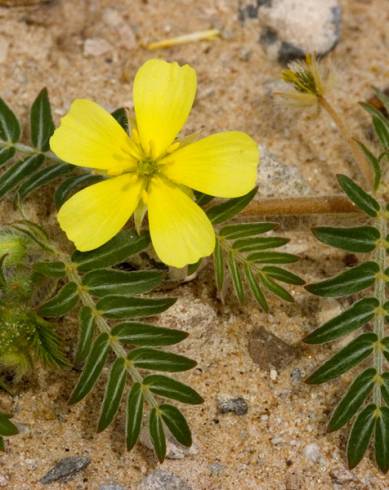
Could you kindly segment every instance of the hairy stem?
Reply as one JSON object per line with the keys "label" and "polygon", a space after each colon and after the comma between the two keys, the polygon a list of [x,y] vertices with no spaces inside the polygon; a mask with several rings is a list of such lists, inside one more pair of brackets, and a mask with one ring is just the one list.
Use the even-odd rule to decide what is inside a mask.
{"label": "hairy stem", "polygon": [[336,125],[338,129],[343,136],[346,141],[349,145],[355,160],[363,177],[367,183],[370,188],[373,186],[373,176],[371,168],[357,142],[349,130],[347,126],[340,115],[325,97],[319,97],[318,100],[320,105],[330,116]]}
{"label": "hairy stem", "polygon": [[317,197],[310,196],[304,197],[276,198],[269,198],[256,202],[252,202],[241,212],[240,216],[248,217],[265,216],[283,216],[288,215],[299,216],[304,215],[327,214],[354,213],[358,213],[360,210],[343,195],[325,195]]}
{"label": "hairy stem", "polygon": [[41,151],[40,149],[27,145],[19,143],[16,143],[5,141],[0,140],[0,149],[9,148],[15,148],[16,152],[31,156],[32,155],[45,155],[48,159],[62,163],[62,160],[58,158],[55,154],[50,151]]}

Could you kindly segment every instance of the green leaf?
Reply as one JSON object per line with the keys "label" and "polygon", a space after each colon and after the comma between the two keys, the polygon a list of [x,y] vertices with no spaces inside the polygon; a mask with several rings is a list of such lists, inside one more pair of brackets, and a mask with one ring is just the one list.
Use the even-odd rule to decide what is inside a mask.
{"label": "green leaf", "polygon": [[109,338],[108,334],[104,333],[99,335],[94,343],[78,382],[70,397],[69,404],[75,404],[81,400],[91,391],[100,375],[106,360],[109,348]]}
{"label": "green leaf", "polygon": [[214,197],[198,191],[194,191],[195,198],[195,202],[201,207],[203,207],[209,203],[214,199]]}
{"label": "green leaf", "polygon": [[389,335],[381,340],[381,344],[383,347],[383,352],[385,357],[388,362],[389,360]]}
{"label": "green leaf", "polygon": [[196,273],[200,266],[202,262],[202,258],[195,263],[193,264],[188,264],[187,267],[187,275],[190,276],[195,273]]}
{"label": "green leaf", "polygon": [[381,101],[385,108],[388,114],[389,112],[389,98],[385,93],[378,90],[375,91],[377,98]]}
{"label": "green leaf", "polygon": [[376,217],[380,209],[379,203],[369,194],[367,193],[352,180],[348,177],[340,174],[337,177],[339,183],[343,190],[347,195],[350,199],[353,202],[363,211],[368,215],[372,217]]}
{"label": "green leaf", "polygon": [[126,411],[126,436],[127,450],[129,451],[133,448],[137,441],[140,433],[143,415],[144,401],[144,397],[142,387],[139,383],[134,383],[128,397]]}
{"label": "green leaf", "polygon": [[225,269],[223,251],[220,244],[219,240],[216,240],[216,243],[213,256],[216,286],[219,291],[223,291],[224,279],[224,267]]}
{"label": "green leaf", "polygon": [[95,329],[95,324],[93,312],[90,307],[84,306],[80,309],[79,316],[79,336],[77,348],[77,352],[75,358],[77,364],[82,363],[86,359],[90,352],[92,345],[92,340],[94,335]]}
{"label": "green leaf", "polygon": [[266,266],[261,269],[263,273],[270,277],[274,279],[288,284],[297,285],[302,285],[306,282],[298,276],[284,269],[274,266]]}
{"label": "green leaf", "polygon": [[115,119],[122,127],[127,133],[129,129],[129,124],[127,116],[126,109],[123,107],[121,107],[112,112],[111,114]]}
{"label": "green leaf", "polygon": [[[381,120],[384,123],[388,122],[384,114],[379,110],[377,108],[370,104],[366,103],[360,103],[361,106],[374,117]],[[377,95],[379,98],[378,94]]]}
{"label": "green leaf", "polygon": [[0,436],[0,451],[3,451],[4,453],[5,449],[5,443],[4,438]]}
{"label": "green leaf", "polygon": [[153,393],[159,396],[176,400],[188,404],[200,404],[204,402],[201,396],[194,390],[190,387],[169,377],[161,375],[151,375],[144,378],[143,383]]}
{"label": "green leaf", "polygon": [[159,407],[160,413],[164,423],[165,423],[171,433],[178,442],[186,447],[190,447],[192,444],[192,438],[190,429],[185,418],[182,414],[176,407],[169,404],[164,404]]}
{"label": "green leaf", "polygon": [[297,256],[290,254],[286,253],[274,252],[259,252],[248,255],[247,259],[249,262],[273,264],[282,264],[293,263],[299,260]]}
{"label": "green leaf", "polygon": [[75,191],[79,189],[99,182],[105,179],[102,175],[94,175],[86,173],[84,174],[72,176],[63,181],[58,187],[55,192],[54,197],[55,205],[58,210],[62,205],[71,195]]}
{"label": "green leaf", "polygon": [[41,319],[37,318],[34,323],[35,327],[35,331],[32,340],[32,345],[36,354],[46,366],[62,368],[69,367],[69,363],[61,346],[61,339],[55,330],[55,326]]}
{"label": "green leaf", "polygon": [[100,432],[104,430],[110,425],[118,411],[127,379],[126,359],[120,357],[116,359],[111,368],[102,406],[101,413],[98,424],[97,432]]}
{"label": "green leaf", "polygon": [[234,216],[241,212],[251,201],[257,193],[257,186],[254,189],[244,196],[236,198],[231,199],[218,205],[209,208],[206,212],[209,218],[214,225],[218,224],[230,219]]}
{"label": "green leaf", "polygon": [[222,228],[219,233],[223,237],[230,240],[253,237],[264,233],[274,229],[278,225],[275,223],[265,222],[263,223],[254,223],[234,224],[228,225]]}
{"label": "green leaf", "polygon": [[374,344],[377,340],[377,335],[373,333],[365,333],[352,341],[327,361],[305,381],[310,384],[320,384],[334,378],[339,376],[358,364],[364,359],[371,355],[374,349]]}
{"label": "green leaf", "polygon": [[134,230],[124,230],[118,234],[107,243],[95,250],[88,252],[83,252],[75,251],[72,257],[72,261],[76,263],[79,271],[84,272],[116,265],[125,260],[130,256],[140,252],[148,247],[150,243],[150,237],[146,232],[138,236]]}
{"label": "green leaf", "polygon": [[366,253],[374,250],[380,237],[380,233],[376,228],[368,226],[359,226],[361,227],[349,228],[340,228],[322,227],[314,228],[312,231],[316,238],[322,242],[329,245],[344,250],[359,253]]}
{"label": "green leaf", "polygon": [[379,186],[382,177],[382,173],[381,168],[379,163],[379,159],[375,157],[372,153],[362,142],[358,141],[357,142],[364,154],[366,158],[369,162],[374,172],[374,190],[377,190]]}
{"label": "green leaf", "polygon": [[379,468],[383,473],[387,473],[389,469],[389,407],[380,407],[380,415],[376,418],[375,433],[375,457],[377,464]]}
{"label": "green leaf", "polygon": [[18,120],[15,115],[6,103],[0,97],[0,139],[4,141],[11,142],[18,142],[20,135],[20,126]]}
{"label": "green leaf", "polygon": [[127,342],[134,345],[145,346],[155,346],[172,345],[180,342],[188,336],[188,333],[180,330],[160,327],[153,325],[141,323],[127,322],[114,326],[111,331],[112,336],[123,342]]}
{"label": "green leaf", "polygon": [[135,367],[142,369],[156,370],[160,371],[175,372],[185,371],[191,369],[197,365],[195,361],[180,355],[149,348],[135,348],[127,356],[128,360],[133,361]]}
{"label": "green leaf", "polygon": [[244,291],[239,266],[237,262],[234,257],[234,254],[231,252],[229,252],[228,257],[228,265],[234,288],[235,293],[240,303],[242,303],[244,299]]}
{"label": "green leaf", "polygon": [[128,297],[124,296],[106,296],[98,302],[96,306],[98,310],[103,312],[109,318],[133,318],[148,317],[156,315],[166,310],[176,302],[176,298],[157,298],[153,299]]}
{"label": "green leaf", "polygon": [[164,433],[162,420],[156,407],[151,410],[149,421],[149,430],[154,449],[158,459],[161,464],[164,460],[166,455],[166,438]]}
{"label": "green leaf", "polygon": [[306,286],[306,289],[313,294],[325,297],[338,297],[351,295],[369,287],[374,283],[376,274],[379,272],[379,267],[377,263],[370,261],[372,262],[366,262],[344,272],[332,278],[313,284]]}
{"label": "green leaf", "polygon": [[93,295],[100,297],[111,295],[126,295],[131,296],[148,292],[161,283],[163,275],[160,271],[151,270],[143,271],[123,271],[108,269],[91,271],[84,276],[82,280],[83,284],[87,287],[89,292]]}
{"label": "green leaf", "polygon": [[31,123],[31,138],[34,146],[43,151],[49,150],[49,140],[54,131],[55,127],[52,119],[51,110],[47,89],[43,88],[33,103],[31,109],[30,119]]}
{"label": "green leaf", "polygon": [[65,276],[65,264],[59,260],[54,262],[38,262],[34,263],[33,267],[34,271],[47,277],[54,278],[60,278]]}
{"label": "green leaf", "polygon": [[16,426],[10,421],[10,417],[9,417],[3,413],[0,412],[0,435],[3,436],[7,437],[18,434],[19,432]]}
{"label": "green leaf", "polygon": [[59,317],[65,315],[69,311],[74,308],[77,303],[79,299],[78,294],[78,289],[76,284],[72,282],[69,282],[50,300],[40,307],[39,314],[45,317]]}
{"label": "green leaf", "polygon": [[64,175],[72,171],[75,168],[72,165],[59,163],[54,165],[48,166],[36,172],[32,175],[20,186],[19,193],[20,197],[23,199],[29,194],[35,190],[49,183],[55,179]]}
{"label": "green leaf", "polygon": [[373,117],[373,124],[375,132],[381,144],[384,149],[388,149],[389,147],[389,121],[384,122],[380,119],[376,117]]}
{"label": "green leaf", "polygon": [[386,372],[382,374],[382,380],[383,382],[381,386],[381,393],[384,400],[387,405],[389,405],[389,372]]}
{"label": "green leaf", "polygon": [[370,404],[359,414],[352,427],[348,441],[347,448],[348,465],[351,470],[356,467],[363,457],[369,444],[375,423],[375,419],[376,405]]}
{"label": "green leaf", "polygon": [[15,148],[11,147],[5,147],[1,148],[0,146],[0,165],[1,165],[6,162],[14,156],[16,152]]}
{"label": "green leaf", "polygon": [[265,297],[262,291],[254,274],[248,264],[245,265],[244,269],[247,281],[249,285],[250,289],[256,300],[266,313],[269,311],[269,307]]}
{"label": "green leaf", "polygon": [[241,252],[256,252],[264,250],[278,248],[288,243],[289,239],[281,237],[255,237],[253,238],[249,238],[236,240],[233,244],[233,249],[237,249]]}
{"label": "green leaf", "polygon": [[284,300],[289,302],[293,302],[294,301],[293,297],[289,294],[289,292],[269,277],[268,277],[264,274],[260,274],[259,277],[264,286],[270,291],[277,296]]}
{"label": "green leaf", "polygon": [[0,180],[0,198],[4,196],[8,192],[14,188],[17,185],[25,178],[34,172],[43,164],[44,160],[44,155],[32,155],[16,163],[9,168],[1,175]]}
{"label": "green leaf", "polygon": [[348,334],[364,325],[371,320],[374,316],[376,308],[379,306],[379,301],[375,298],[365,298],[352,305],[352,307],[328,321],[306,337],[305,336],[304,342],[310,344],[319,344],[331,341]]}
{"label": "green leaf", "polygon": [[357,412],[370,394],[374,385],[374,377],[376,376],[377,372],[375,368],[369,368],[364,371],[356,378],[339,404],[336,408],[329,423],[329,431],[334,431],[339,429],[347,423]]}

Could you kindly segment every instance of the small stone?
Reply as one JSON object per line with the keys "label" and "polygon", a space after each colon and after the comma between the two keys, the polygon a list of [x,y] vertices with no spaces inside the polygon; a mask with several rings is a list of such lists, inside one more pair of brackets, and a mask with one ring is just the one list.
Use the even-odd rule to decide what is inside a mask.
{"label": "small stone", "polygon": [[297,355],[297,349],[284,342],[272,333],[268,331],[263,327],[259,327],[252,332],[249,338],[248,349],[250,356],[255,363],[259,365],[260,368],[267,371],[272,368],[278,371],[280,371],[288,365]]}
{"label": "small stone", "polygon": [[321,56],[332,50],[340,39],[341,11],[339,0],[292,0],[274,0],[265,2],[258,7],[258,16],[262,24],[262,30],[260,41],[271,56],[277,58],[279,62],[285,64],[297,58],[304,57],[307,52],[314,52]]}
{"label": "small stone", "polygon": [[355,478],[353,474],[349,471],[343,468],[338,468],[331,471],[330,472],[330,476],[332,480],[335,484],[342,485],[350,482],[355,480]]}
{"label": "small stone", "polygon": [[293,368],[293,369],[290,376],[293,384],[299,384],[303,376],[301,369],[296,367],[297,368]]}
{"label": "small stone", "polygon": [[277,370],[273,369],[271,369],[270,372],[270,378],[272,381],[276,381],[278,376]]}
{"label": "small stone", "polygon": [[74,456],[70,456],[62,459],[56,463],[54,467],[52,468],[41,478],[40,483],[43,484],[49,484],[58,481],[67,481],[73,477],[77,473],[83,470],[90,464],[91,460],[89,457]]}
{"label": "small stone", "polygon": [[305,445],[303,452],[306,459],[313,463],[318,463],[322,460],[322,456],[318,445],[314,443],[312,443],[306,446]]}
{"label": "small stone", "polygon": [[183,479],[172,473],[159,469],[157,469],[151,473],[143,480],[140,483],[137,487],[137,490],[193,490]]}
{"label": "small stone", "polygon": [[278,436],[271,438],[271,443],[276,446],[282,444],[284,441],[282,437]]}
{"label": "small stone", "polygon": [[86,56],[97,57],[102,56],[108,54],[112,50],[112,46],[104,39],[100,38],[90,38],[85,40],[84,45],[84,55]]}
{"label": "small stone", "polygon": [[102,484],[99,486],[99,490],[126,490],[125,487],[115,483],[104,483],[106,484]]}
{"label": "small stone", "polygon": [[247,414],[248,410],[248,405],[246,401],[243,397],[236,397],[232,398],[227,396],[219,396],[217,400],[217,408],[219,413],[223,414],[230,413],[234,413],[240,416]]}

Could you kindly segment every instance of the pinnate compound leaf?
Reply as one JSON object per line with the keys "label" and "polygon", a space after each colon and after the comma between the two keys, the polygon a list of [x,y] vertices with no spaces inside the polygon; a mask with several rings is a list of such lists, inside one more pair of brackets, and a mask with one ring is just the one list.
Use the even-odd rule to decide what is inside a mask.
{"label": "pinnate compound leaf", "polygon": [[223,291],[225,267],[223,252],[219,240],[216,240],[215,250],[213,256],[215,275],[215,280],[218,291]]}
{"label": "pinnate compound leaf", "polygon": [[174,372],[186,371],[195,367],[197,363],[195,361],[180,355],[149,348],[135,348],[128,354],[127,359],[133,362],[136,368],[161,371]]}
{"label": "pinnate compound leaf", "polygon": [[374,250],[380,237],[380,233],[376,228],[368,226],[359,226],[361,227],[346,228],[317,227],[312,230],[316,238],[320,241],[331,246],[344,250],[359,253],[367,253]]}
{"label": "pinnate compound leaf", "polygon": [[54,262],[36,262],[33,266],[34,271],[47,277],[54,278],[59,278],[64,277],[66,272],[64,263],[60,261],[56,261]]}
{"label": "pinnate compound leaf", "polygon": [[43,305],[41,307],[39,310],[39,314],[45,317],[59,317],[65,315],[69,311],[74,308],[77,303],[79,299],[78,294],[78,289],[76,284],[72,282],[69,282],[51,299]]}
{"label": "pinnate compound leaf", "polygon": [[144,405],[144,396],[143,392],[142,387],[139,383],[134,383],[128,396],[126,410],[126,440],[127,450],[129,451],[133,448],[137,441],[140,433],[142,421]]}
{"label": "pinnate compound leaf", "polygon": [[176,302],[176,298],[158,298],[152,299],[121,296],[107,296],[98,301],[96,306],[98,310],[104,312],[104,315],[110,318],[132,318],[149,317],[160,313],[166,310]]}
{"label": "pinnate compound leaf", "polygon": [[253,238],[249,238],[239,239],[233,242],[233,248],[241,252],[258,252],[264,250],[272,249],[281,247],[289,242],[289,238],[277,237],[255,237]]}
{"label": "pinnate compound leaf", "polygon": [[347,447],[348,468],[352,469],[357,466],[363,457],[369,444],[375,424],[376,405],[370,404],[359,414],[354,423],[349,436]]}
{"label": "pinnate compound leaf", "polygon": [[206,212],[209,218],[214,225],[219,224],[230,219],[242,211],[251,201],[257,193],[257,186],[252,191],[241,197],[231,199],[208,209]]}
{"label": "pinnate compound leaf", "polygon": [[92,340],[94,335],[95,329],[95,322],[93,313],[90,307],[84,306],[80,309],[79,316],[79,336],[76,355],[75,358],[77,364],[82,363],[86,359],[90,352],[92,345]]}
{"label": "pinnate compound leaf", "polygon": [[101,269],[88,272],[82,279],[83,285],[87,287],[89,292],[93,295],[100,297],[111,295],[124,295],[131,296],[148,292],[161,283],[163,275],[160,271],[151,270],[141,271],[124,271],[108,269]]}
{"label": "pinnate compound leaf", "polygon": [[192,444],[192,438],[190,429],[186,420],[182,413],[175,406],[168,404],[164,404],[159,407],[159,411],[163,421],[166,425],[171,433],[178,442],[186,447],[190,447]]}
{"label": "pinnate compound leaf", "polygon": [[266,222],[262,223],[252,223],[234,224],[228,225],[220,229],[219,235],[229,240],[248,238],[254,237],[260,234],[273,230],[278,225],[275,223]]}
{"label": "pinnate compound leaf", "polygon": [[0,146],[0,165],[1,165],[9,160],[14,156],[16,152],[15,148],[11,147],[5,147],[1,148]]}
{"label": "pinnate compound leaf", "polygon": [[124,322],[113,327],[111,331],[112,336],[122,342],[126,342],[138,346],[155,346],[172,345],[180,342],[188,336],[188,333],[183,331],[142,323],[128,322]]}
{"label": "pinnate compound leaf", "polygon": [[72,261],[77,264],[79,271],[84,272],[107,267],[113,266],[122,262],[130,256],[138,253],[148,247],[150,243],[150,237],[146,232],[138,236],[134,230],[123,230],[108,242],[95,250],[87,252],[83,252],[75,251],[72,257]]}
{"label": "pinnate compound leaf", "polygon": [[43,88],[33,103],[31,109],[30,119],[31,123],[31,138],[34,146],[43,151],[49,150],[49,140],[54,131],[55,127],[52,119],[51,110],[47,89]]}
{"label": "pinnate compound leaf", "polygon": [[379,203],[369,194],[356,184],[353,180],[348,177],[344,175],[337,175],[338,181],[343,190],[354,204],[371,217],[376,217],[380,209]]}
{"label": "pinnate compound leaf", "polygon": [[153,445],[155,452],[160,463],[164,461],[166,454],[166,437],[164,432],[162,419],[159,412],[158,408],[153,408],[150,413],[149,422],[149,429],[150,435]]}
{"label": "pinnate compound leaf", "polygon": [[389,360],[389,335],[381,340],[381,343],[383,347],[383,352],[385,357],[388,362]]}
{"label": "pinnate compound leaf", "polygon": [[296,256],[288,253],[274,252],[258,252],[248,255],[247,259],[249,262],[253,262],[259,264],[283,264],[294,263],[300,259]]}
{"label": "pinnate compound leaf", "polygon": [[235,259],[234,255],[231,251],[228,255],[228,266],[229,270],[232,280],[234,288],[235,293],[240,303],[242,303],[244,299],[244,290],[240,272],[239,265]]}
{"label": "pinnate compound leaf", "polygon": [[6,103],[0,97],[0,139],[4,141],[11,142],[18,142],[20,135],[20,126],[18,120],[15,115]]}
{"label": "pinnate compound leaf", "polygon": [[380,143],[384,149],[389,149],[389,121],[385,121],[385,122],[380,119],[376,117],[373,117],[373,124],[375,132],[380,142]]}
{"label": "pinnate compound leaf", "polygon": [[44,155],[33,155],[17,162],[9,168],[1,175],[0,180],[0,198],[4,196],[8,192],[18,185],[22,180],[34,172],[43,164],[44,160]]}
{"label": "pinnate compound leaf", "polygon": [[265,274],[260,274],[259,277],[264,286],[270,291],[277,296],[282,299],[289,302],[293,302],[294,300],[293,298],[288,291],[278,284],[273,280]]}
{"label": "pinnate compound leaf", "polygon": [[271,278],[287,284],[298,285],[302,285],[306,282],[302,278],[286,270],[276,266],[266,266],[262,268],[262,272],[266,275],[271,277]]}
{"label": "pinnate compound leaf", "polygon": [[374,189],[377,190],[379,186],[382,176],[381,165],[380,167],[379,159],[375,157],[372,153],[362,142],[358,141],[357,142],[364,154],[366,158],[369,162],[374,172]]}
{"label": "pinnate compound leaf", "polygon": [[106,429],[110,425],[118,411],[127,379],[127,374],[126,361],[124,358],[118,357],[112,365],[110,372],[102,406],[100,418],[98,424],[97,432],[100,432]]}
{"label": "pinnate compound leaf", "polygon": [[69,404],[75,404],[81,400],[91,391],[100,375],[106,360],[109,348],[109,336],[105,333],[99,335],[94,343],[81,374],[79,380],[70,397]]}
{"label": "pinnate compound leaf", "polygon": [[6,437],[7,437],[18,434],[19,432],[16,426],[10,421],[10,417],[9,417],[5,414],[1,412],[0,413],[0,435]]}
{"label": "pinnate compound leaf", "polygon": [[265,297],[252,270],[247,263],[245,264],[244,271],[245,271],[245,275],[251,291],[258,304],[262,307],[265,312],[269,312],[269,307]]}
{"label": "pinnate compound leaf", "polygon": [[99,182],[105,178],[101,175],[95,175],[87,173],[84,174],[72,176],[63,181],[58,187],[55,192],[54,197],[55,205],[58,210],[62,205],[75,191],[79,189]]}
{"label": "pinnate compound leaf", "polygon": [[72,171],[74,168],[73,166],[68,164],[59,163],[43,168],[36,172],[27,179],[23,183],[20,187],[18,192],[20,197],[23,199],[27,197],[31,193],[35,190]]}
{"label": "pinnate compound leaf", "polygon": [[374,344],[377,340],[377,335],[373,333],[365,333],[352,341],[327,361],[308,378],[306,382],[310,384],[320,384],[334,378],[339,376],[358,364],[364,359],[371,355],[374,349]]}
{"label": "pinnate compound leaf", "polygon": [[377,464],[379,468],[383,473],[387,473],[389,469],[389,407],[380,407],[380,415],[376,418],[375,433],[375,457]]}
{"label": "pinnate compound leaf", "polygon": [[347,423],[356,413],[361,407],[373,389],[375,376],[377,372],[375,368],[369,368],[364,371],[355,379],[335,410],[329,423],[329,431],[334,431],[339,429]]}
{"label": "pinnate compound leaf", "polygon": [[204,402],[201,396],[194,390],[190,387],[169,377],[161,375],[150,375],[143,379],[143,384],[147,386],[150,391],[155,394],[164,397],[172,399],[188,404],[200,404]]}
{"label": "pinnate compound leaf", "polygon": [[374,283],[376,275],[379,271],[379,267],[377,263],[370,261],[361,264],[351,269],[347,270],[336,276],[318,283],[313,284],[306,286],[306,289],[313,294],[325,297],[336,297],[347,296],[351,294],[356,293],[371,286]]}
{"label": "pinnate compound leaf", "polygon": [[46,366],[50,366],[54,367],[63,368],[69,367],[69,363],[61,346],[61,339],[55,330],[55,326],[41,319],[39,319],[35,324],[35,330],[32,342],[33,350],[34,348],[36,354]]}
{"label": "pinnate compound leaf", "polygon": [[304,342],[310,344],[319,344],[331,341],[348,334],[364,325],[371,320],[374,316],[376,308],[379,306],[379,301],[375,298],[364,298],[356,303],[350,308],[339,315],[331,319],[306,337],[305,337]]}
{"label": "pinnate compound leaf", "polygon": [[385,372],[382,376],[383,383],[381,386],[381,393],[384,400],[387,405],[389,406],[389,372]]}

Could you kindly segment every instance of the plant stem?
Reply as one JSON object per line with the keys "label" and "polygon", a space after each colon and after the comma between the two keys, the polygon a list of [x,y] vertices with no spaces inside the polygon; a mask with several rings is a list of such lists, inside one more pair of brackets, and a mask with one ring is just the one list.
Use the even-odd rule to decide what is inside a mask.
{"label": "plant stem", "polygon": [[276,216],[292,215],[296,216],[305,215],[323,214],[358,213],[359,209],[349,200],[343,195],[325,195],[318,197],[312,197],[268,198],[257,202],[252,202],[241,212],[240,216],[250,217],[263,216]]}
{"label": "plant stem", "polygon": [[15,148],[16,152],[28,155],[38,155],[42,154],[51,160],[56,161],[60,163],[64,162],[55,155],[55,154],[50,151],[42,151],[37,148],[27,145],[19,143],[16,143],[5,141],[0,140],[0,149],[7,148]]}
{"label": "plant stem", "polygon": [[349,145],[355,160],[363,177],[371,189],[373,186],[373,176],[371,168],[362,151],[340,115],[325,97],[318,97],[319,104],[330,116],[336,125],[338,129],[343,136],[346,141]]}

